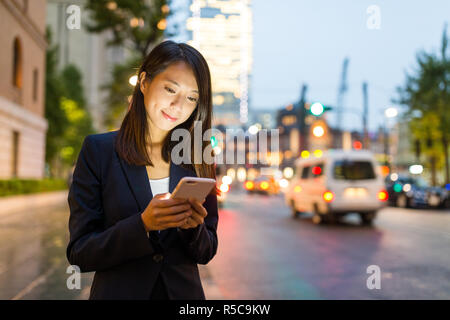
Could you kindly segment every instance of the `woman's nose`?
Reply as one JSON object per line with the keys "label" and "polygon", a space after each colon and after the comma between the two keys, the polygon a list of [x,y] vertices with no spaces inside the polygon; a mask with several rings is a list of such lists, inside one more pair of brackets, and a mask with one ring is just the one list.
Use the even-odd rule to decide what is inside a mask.
{"label": "woman's nose", "polygon": [[170,108],[171,107],[173,109],[177,111],[181,111],[183,106],[183,102],[180,95],[176,95],[171,102]]}

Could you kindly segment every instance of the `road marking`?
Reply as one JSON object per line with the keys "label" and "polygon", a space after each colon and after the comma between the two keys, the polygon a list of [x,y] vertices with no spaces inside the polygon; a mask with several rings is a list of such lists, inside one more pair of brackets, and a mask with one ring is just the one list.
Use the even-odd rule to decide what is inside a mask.
{"label": "road marking", "polygon": [[29,293],[36,287],[41,284],[45,282],[49,276],[51,274],[56,271],[56,270],[59,265],[60,264],[55,264],[57,265],[52,266],[48,271],[34,280],[23,289],[10,300],[19,300]]}

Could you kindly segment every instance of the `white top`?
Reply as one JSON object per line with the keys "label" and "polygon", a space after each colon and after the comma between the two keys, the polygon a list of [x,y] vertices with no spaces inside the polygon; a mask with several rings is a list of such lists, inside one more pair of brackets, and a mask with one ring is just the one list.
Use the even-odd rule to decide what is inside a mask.
{"label": "white top", "polygon": [[[165,177],[167,178],[157,179],[149,179],[150,185],[153,196],[160,194],[169,192],[169,177]],[[160,230],[158,230],[158,233],[160,233]],[[148,235],[150,234],[148,233],[147,233]]]}

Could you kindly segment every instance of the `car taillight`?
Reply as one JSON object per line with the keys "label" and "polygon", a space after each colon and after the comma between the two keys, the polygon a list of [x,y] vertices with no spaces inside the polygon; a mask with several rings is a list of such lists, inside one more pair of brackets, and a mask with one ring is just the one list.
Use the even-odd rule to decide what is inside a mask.
{"label": "car taillight", "polygon": [[334,195],[331,191],[327,191],[323,193],[323,198],[326,202],[330,202],[334,200]]}
{"label": "car taillight", "polygon": [[388,200],[388,193],[384,190],[380,191],[378,194],[378,198],[380,201],[384,201]]}
{"label": "car taillight", "polygon": [[221,192],[225,193],[229,191],[229,187],[230,188],[228,184],[223,183],[219,186],[221,187],[219,188]]}
{"label": "car taillight", "polygon": [[248,190],[250,190],[254,188],[254,183],[251,181],[247,181],[245,184],[245,188]]}
{"label": "car taillight", "polygon": [[269,183],[265,181],[262,181],[260,185],[261,189],[265,190],[269,188]]}

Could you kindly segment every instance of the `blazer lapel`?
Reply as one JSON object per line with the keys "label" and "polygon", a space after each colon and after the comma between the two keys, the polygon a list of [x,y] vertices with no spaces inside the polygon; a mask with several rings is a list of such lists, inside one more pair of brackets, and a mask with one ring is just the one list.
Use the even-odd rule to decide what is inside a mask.
{"label": "blazer lapel", "polygon": [[118,156],[120,164],[127,180],[128,185],[132,192],[139,207],[140,213],[146,208],[153,197],[147,173],[145,166],[130,165],[124,160]]}
{"label": "blazer lapel", "polygon": [[[145,166],[130,165],[124,160],[121,157],[117,156],[127,181],[128,185],[132,192],[138,205],[140,213],[146,208],[153,197],[149,180]],[[174,164],[171,160],[170,164],[169,175],[169,191],[171,194],[182,177],[186,176],[195,176],[195,173]],[[152,232],[155,236],[159,236],[160,242],[169,235],[170,231],[175,230],[174,228],[164,229],[159,233],[156,231]]]}

